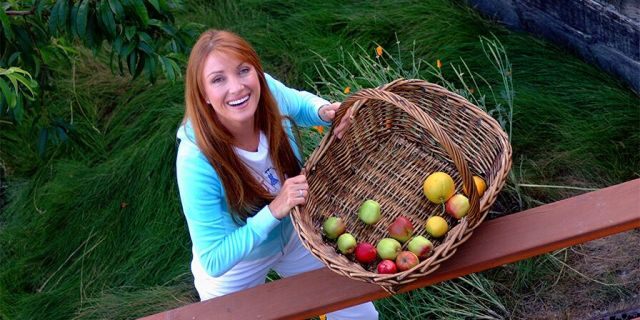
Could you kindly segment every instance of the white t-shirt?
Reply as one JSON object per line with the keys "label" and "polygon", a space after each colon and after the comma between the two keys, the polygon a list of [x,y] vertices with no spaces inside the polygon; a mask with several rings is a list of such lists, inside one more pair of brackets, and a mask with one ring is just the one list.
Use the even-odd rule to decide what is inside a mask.
{"label": "white t-shirt", "polygon": [[281,187],[281,183],[268,152],[268,141],[266,135],[261,131],[260,133],[258,149],[256,152],[247,151],[236,147],[234,148],[236,153],[240,158],[249,168],[256,178],[272,195],[276,195]]}

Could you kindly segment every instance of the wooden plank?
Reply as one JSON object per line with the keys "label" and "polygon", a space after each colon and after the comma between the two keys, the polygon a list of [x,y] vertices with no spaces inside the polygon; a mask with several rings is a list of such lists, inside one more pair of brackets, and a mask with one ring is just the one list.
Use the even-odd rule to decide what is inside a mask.
{"label": "wooden plank", "polygon": [[[402,287],[400,292],[405,292],[541,254],[635,228],[640,228],[640,178],[628,182],[485,222],[475,231],[471,239],[460,246],[457,253],[432,274]],[[220,319],[298,319],[307,318],[361,303],[388,297],[387,293],[375,285],[350,279],[323,268],[210,300],[193,304],[147,317],[142,319],[151,320],[186,319],[190,320],[211,318]]]}

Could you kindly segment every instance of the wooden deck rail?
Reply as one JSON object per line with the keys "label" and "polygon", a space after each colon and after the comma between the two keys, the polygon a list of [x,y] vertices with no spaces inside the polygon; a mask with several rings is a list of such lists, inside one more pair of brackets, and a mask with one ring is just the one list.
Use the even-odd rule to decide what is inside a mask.
{"label": "wooden deck rail", "polygon": [[[477,272],[610,235],[640,227],[640,178],[631,181],[485,222],[475,230],[472,238],[460,246],[457,253],[432,274],[409,284],[399,291],[405,292],[469,274]],[[361,303],[388,297],[388,293],[375,285],[350,279],[323,268],[203,302],[196,303],[143,318],[144,320],[205,319],[304,319]]]}

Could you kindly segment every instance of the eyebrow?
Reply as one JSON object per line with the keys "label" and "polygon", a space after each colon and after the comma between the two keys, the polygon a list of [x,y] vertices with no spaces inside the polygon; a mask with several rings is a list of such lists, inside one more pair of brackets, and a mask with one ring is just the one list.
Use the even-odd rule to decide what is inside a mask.
{"label": "eyebrow", "polygon": [[210,73],[205,77],[208,78],[212,75],[216,74],[223,73],[223,71],[214,71]]}
{"label": "eyebrow", "polygon": [[[224,73],[223,70],[217,70],[209,73],[206,77],[207,78],[214,74]],[[241,62],[236,68],[236,69],[240,69],[242,67],[246,65],[251,66],[248,62]]]}

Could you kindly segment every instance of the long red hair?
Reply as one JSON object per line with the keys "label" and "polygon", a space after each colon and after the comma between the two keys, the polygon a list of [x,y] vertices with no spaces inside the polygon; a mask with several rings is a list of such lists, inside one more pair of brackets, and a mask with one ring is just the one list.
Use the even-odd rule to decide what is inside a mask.
{"label": "long red hair", "polygon": [[255,116],[255,128],[264,132],[268,140],[270,157],[282,183],[286,177],[292,177],[299,174],[301,166],[290,144],[282,123],[283,117],[268,87],[258,55],[249,43],[239,36],[229,31],[207,30],[199,37],[190,54],[185,79],[185,100],[186,108],[183,123],[190,121],[194,131],[197,145],[217,172],[225,191],[227,204],[235,221],[244,221],[273,199],[272,195],[262,186],[236,154],[233,148],[233,137],[220,121],[212,107],[206,103],[204,86],[206,85],[202,72],[205,60],[212,52],[223,53],[253,66],[259,79],[261,92]]}

